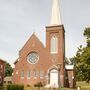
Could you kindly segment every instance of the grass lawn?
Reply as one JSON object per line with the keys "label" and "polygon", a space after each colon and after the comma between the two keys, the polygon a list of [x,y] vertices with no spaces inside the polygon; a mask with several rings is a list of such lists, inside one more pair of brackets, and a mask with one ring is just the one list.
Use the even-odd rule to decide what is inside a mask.
{"label": "grass lawn", "polygon": [[89,84],[84,81],[80,81],[76,83],[76,86],[89,86],[90,88],[90,82]]}
{"label": "grass lawn", "polygon": [[89,84],[84,81],[79,81],[81,82],[77,82],[76,85],[77,86],[81,86],[81,90],[90,90],[90,82]]}
{"label": "grass lawn", "polygon": [[[76,83],[76,87],[79,86],[81,86],[81,90],[90,90],[90,82],[89,84],[84,81],[81,81]],[[42,88],[30,87],[25,87],[25,89],[23,90],[57,90],[59,89],[54,89],[48,88],[50,89]],[[64,88],[60,88],[60,90],[78,90],[76,89]],[[0,90],[7,90],[5,86],[3,87],[0,86]]]}
{"label": "grass lawn", "polygon": [[[90,90],[90,82],[89,84],[84,81],[80,81],[76,83],[76,87],[79,86],[81,87],[81,90]],[[30,87],[26,87],[28,88],[25,88],[25,90],[59,90],[57,89],[52,89],[48,88],[50,89],[40,88]],[[64,88],[59,89],[62,90],[78,90],[76,89]]]}
{"label": "grass lawn", "polygon": [[[47,88],[49,89],[45,88],[38,88],[32,87],[28,87],[24,89],[27,90],[57,90],[59,89]],[[62,88],[60,89],[58,90],[73,90],[75,89],[64,88]]]}
{"label": "grass lawn", "polygon": [[6,87],[0,86],[0,90],[6,90]]}

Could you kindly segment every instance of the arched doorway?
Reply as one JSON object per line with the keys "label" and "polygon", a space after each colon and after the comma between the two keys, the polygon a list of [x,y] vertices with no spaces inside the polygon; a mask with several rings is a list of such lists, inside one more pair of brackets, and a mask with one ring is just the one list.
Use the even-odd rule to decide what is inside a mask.
{"label": "arched doorway", "polygon": [[56,69],[51,69],[50,72],[50,86],[53,87],[58,87],[58,70]]}

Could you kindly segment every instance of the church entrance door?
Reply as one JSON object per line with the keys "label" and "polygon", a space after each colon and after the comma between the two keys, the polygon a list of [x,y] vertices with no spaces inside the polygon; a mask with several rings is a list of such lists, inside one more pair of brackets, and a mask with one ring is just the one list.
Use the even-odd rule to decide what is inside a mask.
{"label": "church entrance door", "polygon": [[53,68],[50,72],[50,85],[53,87],[58,87],[58,70],[54,69]]}

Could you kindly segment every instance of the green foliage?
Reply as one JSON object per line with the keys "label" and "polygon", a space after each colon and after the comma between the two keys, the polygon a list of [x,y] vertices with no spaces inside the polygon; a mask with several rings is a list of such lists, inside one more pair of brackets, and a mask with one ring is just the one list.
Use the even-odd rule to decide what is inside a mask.
{"label": "green foliage", "polygon": [[13,69],[10,64],[6,62],[5,69],[5,76],[11,76],[13,71]]}
{"label": "green foliage", "polygon": [[87,46],[90,46],[90,28],[86,28],[84,32],[84,36],[87,37]]}
{"label": "green foliage", "polygon": [[84,36],[88,37],[87,38],[87,46],[85,47],[80,46],[78,49],[76,56],[73,58],[75,58],[76,68],[76,76],[77,80],[84,80],[82,81],[87,80],[85,81],[89,83],[90,79],[90,28],[86,28],[84,32]]}
{"label": "green foliage", "polygon": [[70,65],[75,65],[75,57],[71,57],[73,58],[69,58],[70,62],[71,62]]}
{"label": "green foliage", "polygon": [[7,85],[7,90],[24,90],[24,86],[22,85]]}
{"label": "green foliage", "polygon": [[86,47],[82,48],[80,47],[77,52],[76,57],[76,76],[78,80],[86,80],[88,83],[90,80],[90,47]]}

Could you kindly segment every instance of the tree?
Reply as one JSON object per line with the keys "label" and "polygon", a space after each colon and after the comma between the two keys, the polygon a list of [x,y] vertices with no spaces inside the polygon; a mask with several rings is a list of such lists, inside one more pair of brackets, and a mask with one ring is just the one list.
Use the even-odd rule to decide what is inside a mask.
{"label": "tree", "polygon": [[86,47],[82,47],[82,45],[79,47],[75,57],[76,69],[76,76],[77,80],[86,80],[89,84],[90,78],[90,28],[86,28],[84,32],[84,36],[87,38],[87,46]]}
{"label": "tree", "polygon": [[86,28],[84,32],[84,35],[87,39],[87,46],[90,47],[90,27],[88,28]]}
{"label": "tree", "polygon": [[70,65],[75,65],[75,57],[71,57],[73,58],[69,58],[70,61]]}
{"label": "tree", "polygon": [[11,76],[13,71],[13,69],[10,64],[6,62],[5,69],[5,76]]}

